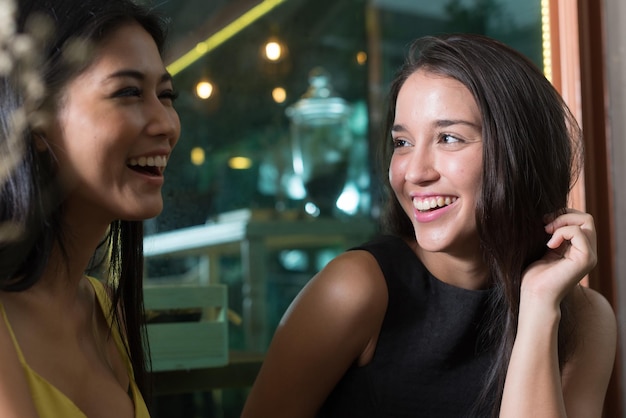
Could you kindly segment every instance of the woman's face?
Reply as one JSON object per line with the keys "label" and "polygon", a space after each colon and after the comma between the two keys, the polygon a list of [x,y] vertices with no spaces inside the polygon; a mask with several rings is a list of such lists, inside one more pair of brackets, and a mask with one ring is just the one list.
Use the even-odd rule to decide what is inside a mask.
{"label": "woman's face", "polygon": [[108,224],[114,219],[141,220],[156,216],[163,209],[161,190],[164,180],[163,172],[167,161],[180,135],[180,122],[173,105],[174,94],[171,79],[165,68],[156,45],[151,36],[137,23],[122,26],[113,32],[96,48],[94,62],[66,87],[55,122],[45,134],[58,160],[58,171],[63,186],[68,194],[66,202],[71,214],[85,214]]}
{"label": "woman's face", "polygon": [[400,204],[413,223],[419,251],[451,253],[463,257],[477,255],[479,248],[475,217],[476,206],[482,179],[482,136],[481,117],[477,104],[468,89],[455,79],[419,70],[411,75],[400,89],[397,100],[395,118],[391,134],[394,146],[389,172],[390,183]]}

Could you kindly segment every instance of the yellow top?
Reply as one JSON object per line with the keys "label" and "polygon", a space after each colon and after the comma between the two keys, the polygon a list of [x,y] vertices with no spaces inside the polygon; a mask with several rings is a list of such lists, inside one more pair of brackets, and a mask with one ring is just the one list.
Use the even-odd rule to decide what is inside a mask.
{"label": "yellow top", "polygon": [[[26,376],[38,414],[42,418],[85,418],[86,416],[68,397],[29,367],[25,360],[6,315],[4,308],[0,303],[0,311],[8,328]],[[100,306],[109,323],[116,346],[125,363],[130,379],[130,390],[132,394],[135,410],[135,418],[149,418],[150,416],[144,400],[135,382],[131,364],[117,326],[112,326],[112,319],[110,315],[111,302],[103,285],[96,279],[88,277],[93,286]]]}

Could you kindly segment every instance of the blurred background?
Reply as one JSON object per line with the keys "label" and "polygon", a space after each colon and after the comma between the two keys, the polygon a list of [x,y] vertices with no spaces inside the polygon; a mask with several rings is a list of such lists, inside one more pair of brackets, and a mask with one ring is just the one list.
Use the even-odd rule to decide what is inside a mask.
{"label": "blurred background", "polygon": [[[154,417],[238,417],[272,335],[284,311],[302,286],[334,256],[376,234],[382,175],[376,164],[376,149],[386,139],[382,131],[388,85],[404,59],[411,41],[419,36],[458,32],[482,33],[501,40],[530,57],[562,93],[583,126],[586,135],[587,161],[584,174],[572,194],[573,205],[593,213],[598,223],[601,256],[597,270],[585,282],[607,296],[621,316],[618,277],[626,275],[626,267],[616,254],[626,244],[624,219],[626,201],[617,191],[626,158],[626,145],[609,133],[623,131],[625,38],[620,24],[626,17],[621,1],[547,0],[143,0],[172,20],[165,60],[180,96],[176,104],[182,123],[182,136],[166,170],[165,207],[161,216],[145,222],[146,282],[149,291],[157,286],[211,286],[225,290],[225,301],[210,316],[202,306],[198,315],[188,309],[169,309],[167,320],[176,323],[207,319],[221,327],[213,358],[191,364],[158,365],[154,374],[157,396],[152,407]],[[607,401],[607,417],[621,417],[621,365],[619,361]],[[195,342],[194,335],[179,344],[180,355]]]}

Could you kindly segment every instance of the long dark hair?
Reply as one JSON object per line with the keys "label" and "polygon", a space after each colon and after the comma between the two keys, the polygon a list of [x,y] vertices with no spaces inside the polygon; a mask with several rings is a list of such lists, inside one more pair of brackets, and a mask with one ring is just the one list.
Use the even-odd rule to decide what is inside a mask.
{"label": "long dark hair", "polygon": [[[581,132],[573,116],[558,93],[537,67],[523,55],[498,41],[479,35],[457,34],[422,38],[412,44],[407,60],[391,84],[384,142],[382,151],[384,167],[383,172],[387,172],[393,150],[389,136],[395,115],[395,107],[399,90],[410,75],[420,69],[456,79],[468,88],[477,103],[482,116],[483,162],[481,191],[476,210],[476,219],[484,260],[489,269],[493,297],[490,301],[490,320],[484,336],[495,349],[496,358],[486,380],[482,397],[478,400],[476,410],[487,410],[498,416],[504,383],[517,328],[522,271],[544,254],[548,237],[544,230],[544,215],[562,213],[566,207],[569,192],[581,166]],[[385,181],[388,199],[383,221],[387,230],[406,239],[415,240],[412,223],[394,196],[389,184]],[[573,350],[573,330],[567,299],[563,302],[559,334],[559,359],[561,367]]]}
{"label": "long dark hair", "polygon": [[[17,240],[0,239],[0,289],[4,291],[23,291],[34,285],[39,279],[49,259],[54,246],[58,246],[65,257],[63,230],[63,195],[55,175],[55,158],[50,149],[42,153],[35,145],[37,129],[27,128],[22,135],[24,150],[23,157],[7,177],[0,180],[0,225],[12,224],[21,228]],[[139,6],[128,0],[18,0],[17,32],[24,31],[30,17],[43,17],[52,23],[53,31],[43,44],[41,74],[46,94],[41,106],[54,115],[65,86],[90,64],[89,56],[81,62],[68,58],[67,50],[78,40],[94,47],[104,40],[112,31],[129,22],[137,22],[151,35],[161,52],[166,36],[164,20],[154,12]],[[116,324],[126,330],[129,353],[136,382],[144,397],[148,397],[146,380],[149,358],[145,328],[143,298],[143,225],[141,221],[116,220],[110,225],[108,234],[103,243],[103,253],[109,253],[108,281],[113,290],[111,314]],[[6,142],[12,127],[11,118],[15,111],[24,106],[24,91],[20,86],[19,73],[0,78],[0,142]]]}

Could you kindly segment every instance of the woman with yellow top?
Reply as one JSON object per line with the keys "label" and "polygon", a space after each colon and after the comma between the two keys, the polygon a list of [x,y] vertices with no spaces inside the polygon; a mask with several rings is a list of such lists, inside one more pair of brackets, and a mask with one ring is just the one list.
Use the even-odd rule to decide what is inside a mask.
{"label": "woman with yellow top", "polygon": [[[7,50],[15,64],[0,71],[0,232],[0,417],[146,417],[146,358],[143,343],[144,329],[142,291],[142,220],[156,216],[162,209],[163,170],[180,134],[180,122],[172,104],[176,95],[160,54],[165,35],[162,19],[127,0],[18,0],[15,30],[5,25],[0,37],[10,37]],[[108,280],[104,285],[84,273],[99,259],[94,254],[107,254]],[[38,38],[42,38],[41,49],[29,55]],[[50,26],[44,37],[36,31]]]}

